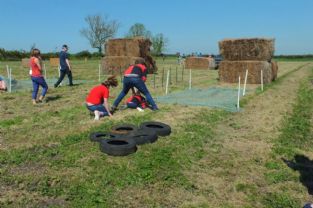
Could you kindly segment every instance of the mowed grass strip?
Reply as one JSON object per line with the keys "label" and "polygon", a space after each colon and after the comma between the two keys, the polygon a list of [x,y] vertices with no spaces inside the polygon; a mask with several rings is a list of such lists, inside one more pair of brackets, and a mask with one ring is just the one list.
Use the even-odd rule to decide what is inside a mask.
{"label": "mowed grass strip", "polygon": [[301,82],[298,92],[297,102],[293,105],[293,110],[291,115],[286,115],[280,130],[281,133],[277,141],[275,141],[273,146],[271,160],[266,163],[265,166],[268,170],[264,175],[269,187],[273,190],[277,190],[274,192],[268,193],[263,197],[263,201],[266,206],[271,208],[282,207],[289,207],[294,208],[301,207],[307,199],[302,196],[308,195],[308,190],[313,188],[309,185],[313,183],[313,166],[312,157],[310,161],[308,154],[312,156],[313,134],[313,125],[312,121],[313,113],[313,90],[312,85],[309,81],[312,77]]}
{"label": "mowed grass strip", "polygon": [[[173,134],[168,137],[159,139],[157,143],[149,145],[140,146],[136,154],[125,157],[111,157],[100,152],[98,144],[90,142],[88,138],[90,132],[110,129],[115,122],[106,122],[91,130],[80,134],[71,135],[65,138],[59,138],[60,144],[45,146],[35,146],[29,149],[17,149],[0,153],[1,186],[13,189],[17,192],[25,192],[29,194],[12,200],[3,196],[0,205],[4,206],[11,205],[21,205],[38,206],[38,201],[43,201],[47,198],[62,199],[66,202],[66,206],[77,207],[86,207],[97,206],[112,207],[119,203],[119,198],[113,197],[118,195],[120,191],[129,187],[135,188],[155,184],[159,186],[176,187],[188,190],[192,190],[192,185],[184,175],[184,170],[188,169],[192,163],[202,158],[204,153],[202,145],[213,139],[213,128],[218,121],[224,118],[227,113],[223,111],[215,111],[205,110],[200,114],[191,115],[190,122],[179,124],[179,131],[173,130]],[[140,117],[136,116],[129,118],[135,124],[152,119],[155,114],[151,112]],[[158,206],[162,206],[162,202],[154,202]]]}

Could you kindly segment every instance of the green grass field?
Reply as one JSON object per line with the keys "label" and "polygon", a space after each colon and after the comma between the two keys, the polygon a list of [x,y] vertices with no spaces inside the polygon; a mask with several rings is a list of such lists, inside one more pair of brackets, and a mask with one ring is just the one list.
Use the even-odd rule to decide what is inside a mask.
{"label": "green grass field", "polygon": [[[312,195],[307,192],[313,181],[313,153],[312,149],[313,133],[313,62],[279,62],[279,79],[273,84],[266,86],[264,92],[259,92],[256,84],[247,87],[254,91],[244,101],[244,110],[239,113],[230,113],[222,110],[210,108],[159,104],[161,111],[155,112],[147,110],[143,113],[130,110],[118,111],[113,118],[103,118],[97,123],[89,115],[84,105],[84,100],[91,87],[98,83],[98,61],[73,61],[73,79],[91,81],[71,88],[64,86],[54,89],[51,85],[47,95],[47,102],[36,106],[31,105],[31,90],[0,94],[0,207],[220,207],[224,208],[237,207],[267,207],[271,208],[300,207],[307,201],[313,201]],[[88,136],[92,131],[109,131],[112,126],[123,123],[131,123],[136,125],[149,120],[162,121],[172,126],[172,135],[160,139],[156,143],[139,146],[137,153],[124,157],[113,157],[101,153],[97,144],[90,142]],[[149,75],[148,86],[153,96],[165,94],[165,75],[162,82],[162,72],[171,69],[171,79],[170,92],[186,89],[189,83],[189,72],[176,64],[175,58],[164,61],[158,60],[159,70],[157,76]],[[216,70],[192,70],[193,87],[202,88],[213,86],[237,87],[236,85],[222,84],[217,81],[218,75]],[[7,63],[13,69],[12,76],[17,79],[28,79],[28,68],[22,68],[19,62],[0,62],[0,74],[5,76]],[[48,77],[57,77],[57,71],[46,63]],[[110,104],[120,91],[120,87],[111,90]],[[101,80],[109,75],[102,74]]]}

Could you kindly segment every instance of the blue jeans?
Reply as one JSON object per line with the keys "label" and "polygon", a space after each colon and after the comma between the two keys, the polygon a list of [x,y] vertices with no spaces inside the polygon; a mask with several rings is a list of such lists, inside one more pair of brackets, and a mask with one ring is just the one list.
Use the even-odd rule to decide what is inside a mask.
{"label": "blue jeans", "polygon": [[127,94],[129,90],[133,87],[135,87],[143,94],[144,94],[148,103],[151,104],[152,108],[153,109],[157,109],[157,106],[154,101],[152,97],[143,80],[139,78],[135,77],[124,77],[123,82],[123,88],[116,100],[114,102],[113,106],[117,107],[118,105],[121,101]]}
{"label": "blue jeans", "polygon": [[132,102],[128,102],[127,105],[128,108],[136,109],[137,107],[141,107],[136,103]]}
{"label": "blue jeans", "polygon": [[48,89],[48,86],[44,78],[42,77],[35,77],[31,76],[33,86],[32,99],[37,99],[38,89],[39,91],[39,86],[42,86],[42,91],[41,95],[44,97],[45,96]]}
{"label": "blue jeans", "polygon": [[68,77],[69,81],[69,85],[73,85],[72,78],[72,72],[67,68],[65,69],[61,69],[60,72],[60,76],[56,83],[55,82],[55,87],[57,87],[63,80],[66,74]]}
{"label": "blue jeans", "polygon": [[105,108],[102,104],[98,105],[94,105],[90,106],[86,105],[88,110],[91,110],[89,111],[94,112],[96,110],[103,113],[103,116],[107,116],[109,115]]}

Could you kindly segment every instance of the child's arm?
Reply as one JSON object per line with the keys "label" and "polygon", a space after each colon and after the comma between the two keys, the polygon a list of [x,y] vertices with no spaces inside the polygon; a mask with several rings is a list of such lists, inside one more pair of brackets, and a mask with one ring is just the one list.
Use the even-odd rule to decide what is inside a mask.
{"label": "child's arm", "polygon": [[106,98],[104,98],[104,103],[103,104],[105,108],[108,113],[109,116],[112,117],[112,113],[111,115],[110,110],[108,106],[108,99]]}

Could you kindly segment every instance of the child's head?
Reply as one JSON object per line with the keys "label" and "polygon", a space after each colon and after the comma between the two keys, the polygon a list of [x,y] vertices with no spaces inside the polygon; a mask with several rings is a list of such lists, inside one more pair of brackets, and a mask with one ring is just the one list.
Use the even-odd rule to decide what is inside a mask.
{"label": "child's head", "polygon": [[40,50],[36,48],[34,48],[33,50],[32,48],[31,55],[32,56],[38,58],[40,57]]}
{"label": "child's head", "polygon": [[116,78],[116,76],[109,76],[111,77],[107,78],[108,79],[101,84],[104,85],[108,87],[117,87],[118,86],[118,82]]}

